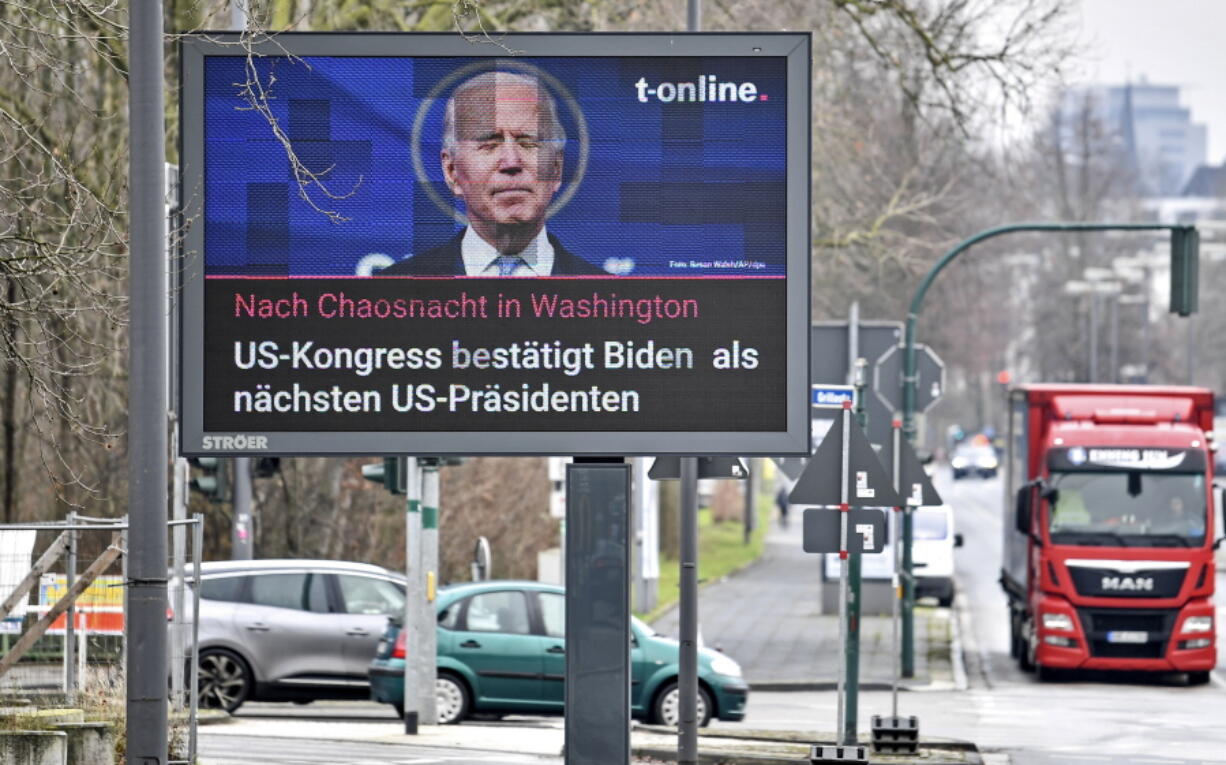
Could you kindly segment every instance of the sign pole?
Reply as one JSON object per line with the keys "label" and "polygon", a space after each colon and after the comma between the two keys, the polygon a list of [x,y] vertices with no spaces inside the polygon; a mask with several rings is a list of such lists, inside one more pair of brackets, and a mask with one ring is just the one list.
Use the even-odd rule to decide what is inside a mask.
{"label": "sign pole", "polygon": [[[847,655],[849,636],[848,622],[849,578],[849,561],[848,514],[850,509],[848,491],[850,450],[850,430],[851,402],[845,402],[842,413],[843,417],[840,499],[840,639],[843,655]],[[854,744],[847,736],[846,720],[848,662],[844,661],[840,666],[838,683],[837,729],[839,738],[842,744]]]}
{"label": "sign pole", "polygon": [[[901,659],[899,642],[900,600],[902,596],[900,562],[901,564],[899,534],[894,532],[892,541],[893,555],[893,571],[892,582],[893,586],[892,613],[892,716],[896,718],[898,714],[898,694],[900,678],[900,665]],[[900,478],[901,420],[895,419],[892,424],[893,479],[896,489],[901,489]],[[899,520],[902,507],[894,506],[895,520]]]}

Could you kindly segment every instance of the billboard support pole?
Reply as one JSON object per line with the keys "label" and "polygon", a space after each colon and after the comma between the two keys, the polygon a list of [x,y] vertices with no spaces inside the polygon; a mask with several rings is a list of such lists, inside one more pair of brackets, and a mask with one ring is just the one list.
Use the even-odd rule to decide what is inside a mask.
{"label": "billboard support pole", "polygon": [[[680,587],[678,693],[679,691],[678,765],[696,765],[698,760],[696,706],[698,689],[697,678],[697,636],[698,630],[697,595],[697,565],[698,457],[681,457],[680,462]],[[694,33],[701,30],[701,0],[687,0],[687,30]]]}
{"label": "billboard support pole", "polygon": [[678,765],[697,765],[697,654],[698,612],[697,605],[698,575],[697,571],[698,457],[681,457],[680,462],[680,579],[678,706],[679,718]]}
{"label": "billboard support pole", "polygon": [[419,699],[420,723],[427,725],[437,725],[437,709],[435,689],[437,673],[437,631],[429,625],[434,623],[434,603],[437,584],[439,529],[438,519],[440,503],[440,472],[437,458],[424,463],[422,470],[422,497],[421,518],[422,570],[424,574],[424,595],[419,611],[422,621],[420,641],[423,664],[420,680]]}
{"label": "billboard support pole", "polygon": [[129,537],[127,646],[129,657],[126,688],[126,717],[127,763],[144,765],[162,765],[168,758],[168,632],[166,626],[167,586],[168,457],[166,359],[164,293],[166,283],[165,240],[165,152],[162,37],[163,3],[159,0],[130,0],[128,61],[129,81],[129,279],[130,301],[129,348],[128,504],[131,521]]}
{"label": "billboard support pole", "polygon": [[421,560],[422,546],[421,541],[422,529],[420,505],[421,484],[417,459],[409,456],[406,460],[406,593],[404,622],[402,629],[406,631],[406,652],[403,705],[405,734],[416,735],[418,731],[420,703],[419,695],[421,652],[413,647],[421,647],[422,630],[419,622],[421,610],[420,605],[424,598]]}

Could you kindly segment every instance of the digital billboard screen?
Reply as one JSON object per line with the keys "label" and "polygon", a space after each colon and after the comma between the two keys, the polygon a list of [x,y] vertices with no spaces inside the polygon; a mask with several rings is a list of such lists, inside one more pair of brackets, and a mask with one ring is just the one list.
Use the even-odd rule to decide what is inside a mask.
{"label": "digital billboard screen", "polygon": [[248,45],[224,34],[184,40],[181,91],[183,252],[179,348],[182,451],[187,454],[784,454],[805,452],[808,438],[809,38],[806,34],[631,34],[506,35],[498,45],[474,44],[454,34],[290,34]]}

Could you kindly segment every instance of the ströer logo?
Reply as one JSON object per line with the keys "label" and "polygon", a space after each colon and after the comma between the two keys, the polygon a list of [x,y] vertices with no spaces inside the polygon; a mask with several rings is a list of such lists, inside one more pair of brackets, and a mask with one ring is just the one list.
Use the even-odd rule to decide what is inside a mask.
{"label": "str\u00f6er logo", "polygon": [[756,84],[751,82],[740,83],[719,81],[715,75],[701,75],[696,82],[661,82],[653,86],[642,76],[635,84],[638,102],[647,103],[651,97],[663,103],[716,102],[735,102],[748,103],[768,100],[768,95],[758,93]]}

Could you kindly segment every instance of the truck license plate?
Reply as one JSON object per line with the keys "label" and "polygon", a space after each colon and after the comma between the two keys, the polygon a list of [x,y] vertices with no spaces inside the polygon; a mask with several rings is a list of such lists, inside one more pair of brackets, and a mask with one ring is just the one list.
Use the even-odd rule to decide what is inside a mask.
{"label": "truck license plate", "polygon": [[1136,644],[1148,642],[1148,633],[1145,631],[1111,631],[1107,633],[1107,641],[1110,643],[1119,643]]}

